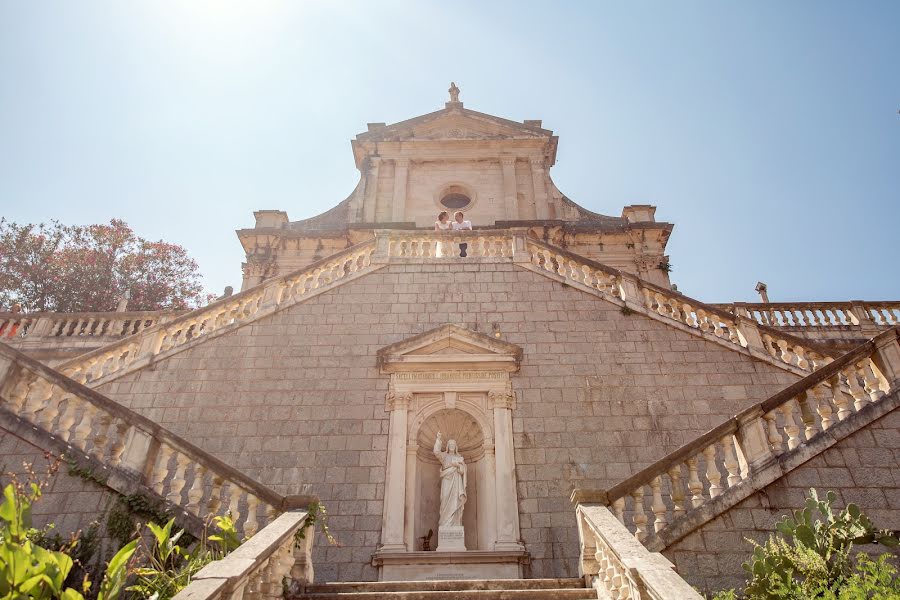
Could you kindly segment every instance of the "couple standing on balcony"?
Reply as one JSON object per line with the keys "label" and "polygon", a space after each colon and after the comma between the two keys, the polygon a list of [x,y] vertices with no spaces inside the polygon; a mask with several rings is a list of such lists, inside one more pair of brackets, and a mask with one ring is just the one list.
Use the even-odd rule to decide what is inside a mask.
{"label": "couple standing on balcony", "polygon": [[[451,230],[455,231],[462,230],[472,230],[472,225],[470,221],[464,219],[464,214],[461,210],[455,213],[453,223],[449,219],[449,214],[446,210],[438,214],[438,219],[434,225],[434,231],[444,231]],[[467,257],[467,243],[459,243],[460,252],[459,257]],[[450,255],[444,247],[445,243],[441,243],[441,254],[445,256]]]}

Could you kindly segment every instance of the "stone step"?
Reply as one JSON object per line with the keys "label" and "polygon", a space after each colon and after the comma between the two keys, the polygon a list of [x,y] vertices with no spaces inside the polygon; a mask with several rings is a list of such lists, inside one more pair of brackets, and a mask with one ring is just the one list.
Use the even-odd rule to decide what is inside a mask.
{"label": "stone step", "polygon": [[579,578],[548,578],[544,579],[513,579],[402,581],[360,582],[338,582],[307,585],[305,594],[335,594],[358,593],[393,592],[466,591],[530,590],[584,589],[584,581]]}
{"label": "stone step", "polygon": [[295,597],[295,600],[305,599],[310,600],[438,600],[442,599],[461,600],[596,600],[596,590],[581,588],[556,589],[548,588],[538,589],[464,590],[393,591],[330,593],[309,593]]}

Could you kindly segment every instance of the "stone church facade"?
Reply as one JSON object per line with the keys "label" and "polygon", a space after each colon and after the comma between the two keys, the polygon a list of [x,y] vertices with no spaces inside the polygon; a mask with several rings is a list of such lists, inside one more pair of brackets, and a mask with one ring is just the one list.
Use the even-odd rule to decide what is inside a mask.
{"label": "stone church facade", "polygon": [[[373,123],[351,143],[361,181],[348,198],[323,215],[295,222],[278,209],[257,211],[255,227],[236,232],[246,252],[242,292],[187,314],[5,315],[0,394],[0,447],[7,458],[66,452],[109,475],[105,489],[83,491],[85,505],[57,503],[56,514],[73,523],[108,504],[108,496],[140,489],[171,504],[189,526],[230,507],[250,534],[291,506],[317,496],[327,507],[339,546],[317,541],[312,556],[318,581],[591,577],[610,589],[617,527],[636,537],[668,570],[704,590],[739,585],[749,547],[743,538],[765,536],[784,512],[800,506],[807,488],[837,490],[841,503],[856,502],[880,527],[900,529],[900,450],[898,302],[709,305],[671,289],[665,245],[674,225],[655,221],[653,206],[627,206],[619,218],[591,213],[561,193],[550,178],[559,139],[539,121],[515,122],[463,108],[456,93],[442,110],[395,124]],[[464,552],[437,553],[439,468],[431,448],[438,431],[456,440],[468,467]],[[433,232],[433,221],[440,210],[464,210],[474,231]]]}

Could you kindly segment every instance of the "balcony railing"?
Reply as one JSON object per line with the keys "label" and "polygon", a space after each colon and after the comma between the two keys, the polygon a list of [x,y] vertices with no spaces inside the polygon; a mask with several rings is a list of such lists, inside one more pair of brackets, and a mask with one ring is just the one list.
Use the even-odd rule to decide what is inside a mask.
{"label": "balcony railing", "polygon": [[187,311],[134,311],[130,312],[104,312],[70,313],[40,312],[27,314],[7,312],[0,312],[0,340],[10,340],[48,338],[76,338],[80,340],[102,339],[107,341],[136,334],[154,325],[171,321]]}
{"label": "balcony railing", "polygon": [[814,329],[884,329],[900,324],[900,301],[847,301],[841,302],[748,303],[715,304],[715,306],[733,314],[746,316],[761,324],[777,328]]}

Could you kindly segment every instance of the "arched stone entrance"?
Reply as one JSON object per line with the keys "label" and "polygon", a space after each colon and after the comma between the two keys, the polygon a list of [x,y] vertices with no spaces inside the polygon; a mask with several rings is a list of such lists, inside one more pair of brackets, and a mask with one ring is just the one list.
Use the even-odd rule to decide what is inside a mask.
{"label": "arched stone entrance", "polygon": [[[508,374],[518,369],[522,351],[517,346],[456,326],[448,325],[385,348],[378,353],[382,372],[392,375],[385,408],[391,413],[381,545],[372,558],[382,580],[396,579],[521,577],[527,554],[520,538],[512,433],[512,411],[515,399]],[[463,515],[465,551],[446,552],[433,550],[439,545],[439,464],[433,453],[436,432],[442,431],[444,441],[455,439],[467,466],[467,498]],[[430,551],[422,551],[422,539],[432,529]]]}

